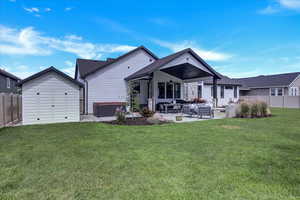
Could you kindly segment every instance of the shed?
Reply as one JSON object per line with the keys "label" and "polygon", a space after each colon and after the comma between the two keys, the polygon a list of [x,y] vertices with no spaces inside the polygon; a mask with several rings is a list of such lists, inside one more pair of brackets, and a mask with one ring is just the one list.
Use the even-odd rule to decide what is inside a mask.
{"label": "shed", "polygon": [[83,84],[77,81],[64,73],[53,67],[50,67],[27,78],[21,81],[18,85],[22,87],[22,116],[24,125],[33,124],[55,123],[66,122],[76,122],[80,121],[80,90]]}

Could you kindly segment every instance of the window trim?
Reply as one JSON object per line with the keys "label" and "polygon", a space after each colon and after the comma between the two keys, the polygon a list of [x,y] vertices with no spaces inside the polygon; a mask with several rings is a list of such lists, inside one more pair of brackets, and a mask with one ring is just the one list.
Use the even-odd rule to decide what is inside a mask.
{"label": "window trim", "polygon": [[[182,83],[178,82],[165,82],[159,81],[161,82],[157,82],[157,98],[160,99],[180,99],[182,95],[182,87],[181,89]],[[167,95],[167,84],[171,84],[172,86],[172,98],[168,98]],[[164,84],[164,97],[160,97],[159,94],[159,84]],[[179,86],[180,96],[178,97],[176,97],[176,90],[175,92],[176,87],[174,86],[177,84],[179,84],[180,88]]]}
{"label": "window trim", "polygon": [[[282,87],[275,88],[273,87],[269,89],[269,95],[272,96],[285,96],[284,93],[284,88]],[[283,91],[282,92],[282,94],[280,95],[278,95],[279,90]],[[274,90],[274,95],[272,95],[272,90]]]}

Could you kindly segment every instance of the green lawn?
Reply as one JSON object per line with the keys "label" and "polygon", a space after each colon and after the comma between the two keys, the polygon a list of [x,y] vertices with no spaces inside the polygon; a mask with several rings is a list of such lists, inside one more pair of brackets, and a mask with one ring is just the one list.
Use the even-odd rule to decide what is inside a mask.
{"label": "green lawn", "polygon": [[151,199],[240,199],[271,200],[300,199],[300,110],[290,109],[273,109],[273,118],[257,119],[235,119],[213,120],[192,123],[176,124],[169,124],[154,126],[115,126],[98,123],[78,123],[30,126],[0,129],[0,199],[137,199],[142,200]]}

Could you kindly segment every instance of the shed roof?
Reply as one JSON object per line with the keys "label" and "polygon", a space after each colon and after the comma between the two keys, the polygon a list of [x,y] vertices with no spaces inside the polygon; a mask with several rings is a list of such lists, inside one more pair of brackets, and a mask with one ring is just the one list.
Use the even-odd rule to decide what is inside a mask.
{"label": "shed roof", "polygon": [[74,79],[63,72],[59,70],[52,66],[48,68],[37,73],[33,75],[28,77],[29,78],[24,79],[17,84],[18,86],[22,86],[25,83],[35,79],[41,76],[50,72],[54,72],[58,74],[64,78],[81,87],[83,87],[83,84],[80,82]]}

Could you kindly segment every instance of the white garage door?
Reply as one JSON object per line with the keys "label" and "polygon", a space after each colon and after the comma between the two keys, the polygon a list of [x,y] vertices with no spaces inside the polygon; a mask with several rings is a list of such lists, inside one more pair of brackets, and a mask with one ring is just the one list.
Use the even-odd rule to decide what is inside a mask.
{"label": "white garage door", "polygon": [[53,73],[50,73],[37,79],[24,84],[23,87],[23,124],[55,123],[62,122],[70,122],[79,121],[80,116],[79,109],[79,87],[73,83],[57,74]]}

